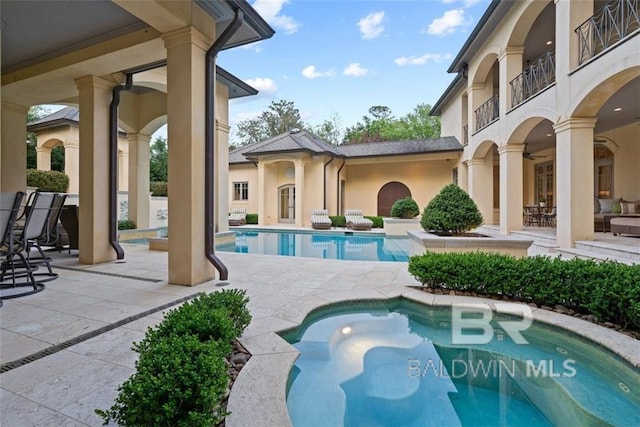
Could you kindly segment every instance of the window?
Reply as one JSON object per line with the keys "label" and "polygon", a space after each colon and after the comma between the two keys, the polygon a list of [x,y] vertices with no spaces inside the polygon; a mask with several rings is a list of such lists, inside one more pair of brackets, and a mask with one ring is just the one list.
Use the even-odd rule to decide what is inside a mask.
{"label": "window", "polygon": [[596,144],[594,147],[594,163],[595,169],[594,173],[595,183],[595,193],[597,198],[612,198],[614,193],[613,190],[613,179],[614,163],[613,154],[605,145]]}
{"label": "window", "polygon": [[456,167],[452,169],[452,183],[456,185],[458,185],[458,168]]}
{"label": "window", "polygon": [[533,202],[545,201],[548,206],[553,206],[555,202],[554,199],[554,181],[553,162],[546,162],[544,163],[540,163],[536,165],[536,195],[537,199]]}
{"label": "window", "polygon": [[234,201],[243,200],[248,200],[248,182],[234,182],[233,185],[234,189],[233,190],[233,199]]}

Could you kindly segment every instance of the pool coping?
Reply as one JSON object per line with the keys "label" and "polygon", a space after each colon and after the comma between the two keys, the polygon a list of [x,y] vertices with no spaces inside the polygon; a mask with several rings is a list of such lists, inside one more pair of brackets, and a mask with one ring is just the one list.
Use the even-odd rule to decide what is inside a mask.
{"label": "pool coping", "polygon": [[[241,427],[252,424],[258,419],[262,425],[292,426],[286,403],[286,390],[289,373],[299,353],[295,348],[277,334],[291,328],[280,323],[263,321],[261,325],[245,332],[239,341],[253,355],[237,377],[229,397],[227,409],[231,412],[226,419],[226,427]],[[538,308],[531,307],[533,320],[561,328],[593,341],[619,356],[636,368],[640,369],[640,341],[611,329],[574,317]],[[400,297],[430,306],[448,306],[456,304],[486,303],[497,313],[507,312],[501,307],[505,302],[487,298],[449,295],[438,295],[429,293],[410,287],[398,287],[397,290],[379,290],[384,297],[376,298],[366,297],[370,301],[383,301]],[[292,328],[299,327],[310,313],[321,308],[351,301],[362,301],[362,298],[346,298],[331,302],[318,303],[298,312],[290,321],[297,324]]]}

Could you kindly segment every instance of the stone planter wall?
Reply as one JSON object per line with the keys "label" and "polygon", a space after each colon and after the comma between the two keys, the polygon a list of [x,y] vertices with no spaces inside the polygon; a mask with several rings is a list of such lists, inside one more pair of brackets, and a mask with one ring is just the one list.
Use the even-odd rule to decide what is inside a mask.
{"label": "stone planter wall", "polygon": [[417,231],[422,230],[419,218],[406,219],[396,218],[383,218],[384,226],[384,231],[387,236],[407,236],[407,232],[411,230]]}
{"label": "stone planter wall", "polygon": [[422,231],[409,231],[410,243],[409,251],[411,256],[423,254],[425,251],[442,252],[472,252],[479,251],[513,255],[517,257],[524,257],[528,255],[528,249],[534,241],[515,236],[507,236],[498,234],[484,233],[488,237],[462,237],[440,236]]}

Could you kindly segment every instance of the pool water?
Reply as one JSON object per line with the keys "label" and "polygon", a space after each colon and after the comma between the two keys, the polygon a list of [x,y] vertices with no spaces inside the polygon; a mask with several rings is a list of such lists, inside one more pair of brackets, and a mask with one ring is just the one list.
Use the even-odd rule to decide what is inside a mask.
{"label": "pool water", "polygon": [[[301,352],[288,379],[287,404],[293,427],[324,426],[551,426],[640,425],[640,371],[617,356],[574,334],[536,322],[522,333],[529,345],[516,345],[509,338],[495,339],[486,344],[456,345],[451,344],[451,309],[447,307],[430,307],[403,299],[383,303],[369,302],[323,309],[311,315],[299,328],[281,334]],[[510,318],[496,314],[491,325],[496,320]]]}
{"label": "pool water", "polygon": [[305,232],[255,231],[237,231],[234,244],[216,246],[216,250],[242,253],[261,254],[347,260],[384,261],[408,261],[409,239],[405,237],[387,237],[380,235],[333,233]]}

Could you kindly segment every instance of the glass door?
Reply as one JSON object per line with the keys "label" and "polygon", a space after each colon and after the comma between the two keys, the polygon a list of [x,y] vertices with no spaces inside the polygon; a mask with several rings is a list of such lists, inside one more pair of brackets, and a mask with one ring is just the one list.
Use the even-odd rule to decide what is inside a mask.
{"label": "glass door", "polygon": [[279,222],[286,223],[291,223],[295,222],[295,185],[288,185],[280,188],[279,193]]}

